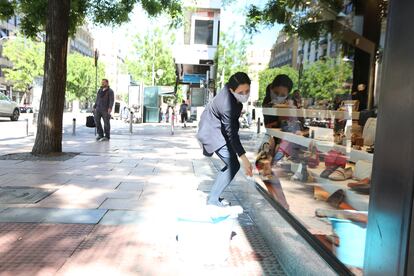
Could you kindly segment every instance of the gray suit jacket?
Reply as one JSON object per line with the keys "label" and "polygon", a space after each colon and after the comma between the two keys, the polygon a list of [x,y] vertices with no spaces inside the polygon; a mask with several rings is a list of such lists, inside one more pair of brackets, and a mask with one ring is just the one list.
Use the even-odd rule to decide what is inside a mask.
{"label": "gray suit jacket", "polygon": [[240,156],[246,153],[241,143],[238,132],[239,130],[239,119],[243,106],[242,104],[237,101],[226,86],[225,86],[207,106],[201,116],[197,137],[198,141],[203,145],[204,153],[210,155],[225,145],[226,145],[232,149]]}

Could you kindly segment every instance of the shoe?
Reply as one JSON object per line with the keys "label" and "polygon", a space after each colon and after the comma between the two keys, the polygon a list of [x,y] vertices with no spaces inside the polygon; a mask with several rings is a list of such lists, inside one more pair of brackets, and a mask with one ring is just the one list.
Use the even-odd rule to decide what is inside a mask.
{"label": "shoe", "polygon": [[338,167],[336,166],[334,167],[329,167],[324,170],[320,175],[320,177],[325,178],[329,178],[329,177]]}
{"label": "shoe", "polygon": [[351,182],[347,184],[348,187],[352,189],[352,188],[357,187],[363,185],[371,184],[369,183],[371,182],[370,178],[365,178],[357,182]]}
{"label": "shoe", "polygon": [[339,206],[343,201],[345,197],[345,192],[341,189],[336,191],[328,197],[327,202],[332,206],[336,208],[340,207]]}
{"label": "shoe", "polygon": [[98,136],[97,138],[96,136],[96,141],[100,141],[103,137],[104,136]]}
{"label": "shoe", "polygon": [[329,175],[329,179],[335,181],[343,181],[352,178],[353,174],[353,171],[351,167],[347,168],[338,167],[333,173]]}
{"label": "shoe", "polygon": [[222,205],[223,206],[231,206],[231,203],[223,198],[221,197],[219,197],[219,201]]}
{"label": "shoe", "polygon": [[98,141],[104,142],[105,141],[109,141],[109,138],[105,137],[103,137]]}
{"label": "shoe", "polygon": [[351,190],[352,190],[359,193],[367,195],[370,194],[370,184],[362,184],[364,185],[360,185],[352,187]]}

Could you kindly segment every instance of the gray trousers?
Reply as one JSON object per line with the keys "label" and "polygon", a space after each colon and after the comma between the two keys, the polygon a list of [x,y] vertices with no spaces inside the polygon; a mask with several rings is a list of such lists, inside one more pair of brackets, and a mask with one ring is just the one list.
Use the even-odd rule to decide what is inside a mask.
{"label": "gray trousers", "polygon": [[[100,136],[98,137],[103,137],[105,131],[105,136],[108,138],[110,138],[110,119],[111,115],[106,111],[98,110],[96,110],[94,116],[95,114],[95,121],[98,135]],[[103,130],[101,122],[101,119],[103,119],[104,123],[104,130]]]}
{"label": "gray trousers", "polygon": [[240,166],[237,155],[233,149],[229,146],[226,145],[221,148],[215,152],[219,158],[223,161],[225,165],[217,175],[216,179],[214,183],[211,191],[209,195],[207,204],[216,205],[220,205],[219,197],[226,188],[231,182],[239,170]]}

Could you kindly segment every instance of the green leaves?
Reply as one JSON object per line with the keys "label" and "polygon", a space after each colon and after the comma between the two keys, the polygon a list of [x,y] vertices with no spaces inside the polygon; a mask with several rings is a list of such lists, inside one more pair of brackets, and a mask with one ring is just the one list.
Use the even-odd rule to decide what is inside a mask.
{"label": "green leaves", "polygon": [[[4,69],[7,80],[12,82],[15,90],[22,91],[27,91],[29,87],[33,85],[34,77],[43,76],[44,56],[44,43],[35,41],[29,38],[24,38],[21,35],[9,40],[5,43],[3,53],[6,58],[8,58],[13,65],[13,69],[7,68]],[[95,67],[93,58],[83,56],[77,53],[68,54],[67,90],[66,96],[68,100],[78,99],[82,101],[86,101],[93,100],[95,96]],[[98,70],[98,80],[104,77],[104,66],[99,63]]]}
{"label": "green leaves", "polygon": [[13,69],[7,68],[3,69],[6,75],[6,79],[12,82],[15,90],[26,92],[33,83],[35,77],[43,75],[44,53],[44,44],[32,40],[21,36],[17,36],[7,41],[4,45],[3,55],[10,60],[13,66]]}
{"label": "green leaves", "polygon": [[[96,69],[94,65],[94,59],[89,57],[84,56],[77,53],[73,53],[68,56],[68,65],[66,91],[66,99],[71,101],[77,99],[81,101],[92,101],[95,97],[96,93],[95,88],[95,79]],[[103,65],[100,62],[98,65],[98,82],[103,78],[105,74]]]}
{"label": "green leaves", "polygon": [[[247,45],[247,41],[243,38],[237,41],[234,36],[230,36],[224,33],[220,33],[220,42],[216,56],[217,72],[219,81],[227,82],[231,75],[239,71],[246,72],[248,68],[247,63],[246,51]],[[223,86],[223,83],[220,85]]]}
{"label": "green leaves", "polygon": [[15,10],[16,6],[15,1],[4,0],[0,0],[0,20],[6,20],[13,16],[15,14]]}
{"label": "green leaves", "polygon": [[160,68],[163,72],[161,76],[156,74],[156,85],[171,85],[175,84],[176,77],[175,72],[175,66],[171,49],[173,44],[174,44],[175,38],[172,32],[160,29],[161,28],[155,28],[152,33],[148,33],[144,36],[137,35],[135,38],[136,40],[134,44],[134,52],[131,57],[127,61],[128,70],[136,81],[143,81],[145,85],[152,85],[152,75],[153,63],[155,72],[157,72]]}
{"label": "green leaves", "polygon": [[289,76],[292,80],[294,84],[293,90],[297,88],[298,80],[298,71],[293,68],[289,66],[282,66],[284,67],[272,68],[264,70],[259,73],[259,102],[262,102],[266,94],[266,89],[268,85],[272,83],[273,80],[277,75],[281,74],[285,74]]}
{"label": "green leaves", "polygon": [[337,15],[343,8],[344,4],[342,0],[321,0],[317,1],[309,0],[268,0],[264,8],[260,8],[256,5],[252,5],[248,8],[246,24],[248,32],[256,32],[261,25],[265,25],[284,24],[284,32],[292,35],[297,34],[305,39],[317,38],[328,30],[327,29],[330,25],[325,24],[328,21],[335,20]]}
{"label": "green leaves", "polygon": [[[171,18],[174,25],[180,24],[182,13],[181,2],[177,0],[111,0],[71,0],[70,19],[70,34],[75,34],[77,27],[81,26],[87,18],[92,22],[99,25],[119,25],[129,20],[129,15],[136,4],[141,3],[144,10],[146,10],[149,16],[156,16],[162,13],[168,14]],[[15,15],[21,16],[21,30],[26,36],[34,37],[40,32],[45,30],[47,11],[48,0],[0,0],[0,19],[7,19]]]}
{"label": "green leaves", "polygon": [[340,58],[336,59],[329,58],[325,60],[320,60],[305,67],[301,81],[301,88],[304,96],[319,99],[333,99],[336,94],[342,94],[347,91],[343,89],[343,85],[347,80],[352,78],[352,69],[351,65]]}

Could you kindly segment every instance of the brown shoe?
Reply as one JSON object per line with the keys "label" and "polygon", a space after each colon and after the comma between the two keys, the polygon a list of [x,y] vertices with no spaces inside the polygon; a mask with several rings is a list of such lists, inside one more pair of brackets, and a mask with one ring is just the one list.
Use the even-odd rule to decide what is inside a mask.
{"label": "brown shoe", "polygon": [[357,182],[351,182],[346,185],[350,188],[357,187],[357,186],[370,184],[371,181],[370,178],[365,178]]}

